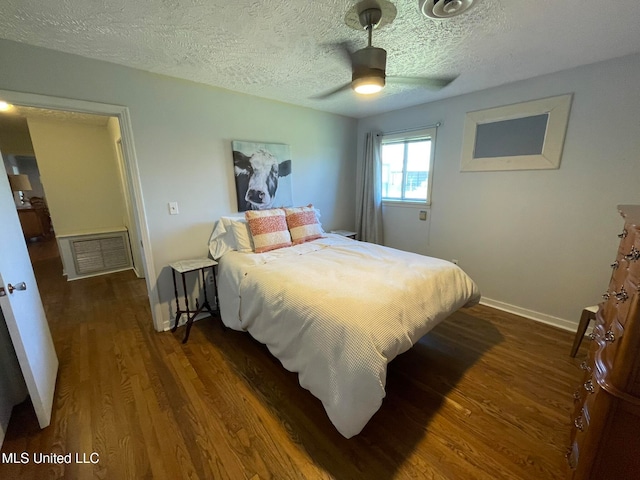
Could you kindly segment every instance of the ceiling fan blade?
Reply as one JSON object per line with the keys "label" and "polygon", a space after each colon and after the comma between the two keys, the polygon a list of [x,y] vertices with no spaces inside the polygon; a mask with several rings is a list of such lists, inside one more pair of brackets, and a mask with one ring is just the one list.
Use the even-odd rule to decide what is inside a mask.
{"label": "ceiling fan blade", "polygon": [[427,87],[425,88],[438,89],[443,88],[453,82],[457,77],[435,77],[431,78],[419,77],[390,76],[386,76],[386,80],[392,83],[403,84]]}
{"label": "ceiling fan blade", "polygon": [[351,82],[348,82],[348,83],[327,92],[314,96],[310,97],[310,99],[318,100],[322,100],[327,98],[342,91],[347,90],[351,88]]}
{"label": "ceiling fan blade", "polygon": [[353,61],[353,52],[355,51],[352,47],[351,42],[344,42],[323,44],[327,52],[339,59],[345,68],[351,69]]}
{"label": "ceiling fan blade", "polygon": [[339,53],[342,61],[347,67],[351,68],[353,63],[353,52],[350,47],[350,46],[347,42],[343,42],[334,45],[335,48]]}

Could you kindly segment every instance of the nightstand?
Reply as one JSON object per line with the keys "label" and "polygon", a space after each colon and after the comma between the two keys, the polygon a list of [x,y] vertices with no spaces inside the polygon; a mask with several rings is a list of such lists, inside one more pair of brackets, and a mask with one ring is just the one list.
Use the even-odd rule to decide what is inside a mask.
{"label": "nightstand", "polygon": [[333,230],[329,233],[336,234],[349,238],[356,240],[356,232],[344,230]]}
{"label": "nightstand", "polygon": [[[208,258],[197,258],[177,261],[170,264],[172,271],[173,280],[176,303],[176,312],[175,323],[171,331],[175,332],[178,326],[179,320],[182,314],[186,314],[187,319],[185,336],[182,343],[187,342],[192,324],[196,316],[206,310],[213,316],[217,314],[218,310],[218,299],[215,272],[216,261]],[[196,310],[192,312],[189,307],[188,293],[186,286],[186,275],[192,272],[198,272],[198,270],[201,274],[204,301],[200,304],[198,298],[196,298]],[[216,310],[214,312],[209,303],[207,293],[207,284],[205,275],[206,269],[211,269]],[[182,279],[182,287],[185,303],[185,310],[181,309],[176,279],[176,273],[180,274]]]}

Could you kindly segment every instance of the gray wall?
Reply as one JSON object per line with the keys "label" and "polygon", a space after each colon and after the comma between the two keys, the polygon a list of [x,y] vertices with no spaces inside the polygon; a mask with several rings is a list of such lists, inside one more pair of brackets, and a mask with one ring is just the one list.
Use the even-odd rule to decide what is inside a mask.
{"label": "gray wall", "polygon": [[[320,209],[325,228],[354,228],[355,202],[352,187],[355,181],[355,143],[357,120],[235,93],[85,58],[7,41],[0,39],[0,64],[12,67],[0,69],[0,89],[40,94],[127,106],[130,113],[156,272],[159,278],[150,280],[161,298],[164,324],[169,323],[173,290],[168,263],[183,258],[206,256],[208,239],[218,216],[237,211],[233,178],[231,140],[285,143],[290,145],[293,163],[293,201],[300,205],[312,203]],[[180,215],[170,216],[167,205],[171,200],[179,203]]]}
{"label": "gray wall", "polygon": [[[486,298],[498,305],[569,327],[575,322],[583,306],[598,302],[606,286],[621,224],[615,208],[618,203],[639,203],[640,101],[635,87],[640,79],[640,56],[631,56],[557,73],[492,89],[356,121],[352,119],[252,97],[62,53],[0,40],[0,61],[11,68],[0,69],[0,88],[129,106],[147,216],[165,322],[169,319],[173,295],[167,264],[172,260],[206,254],[206,243],[216,217],[236,210],[231,159],[231,140],[248,140],[289,143],[293,159],[293,194],[295,204],[315,203],[320,209],[325,228],[354,228],[355,157],[360,158],[364,132],[371,129],[390,131],[423,126],[440,121],[434,170],[433,202],[427,222],[420,222],[416,211],[407,207],[386,215],[386,232],[392,245],[403,236],[401,247],[448,259],[456,258],[479,284]],[[567,93],[575,93],[560,170],[463,173],[459,172],[463,122],[466,112]],[[168,216],[167,202],[179,201],[181,215]]]}
{"label": "gray wall", "polygon": [[[596,304],[606,289],[611,271],[608,265],[614,259],[623,222],[616,209],[617,204],[640,203],[640,97],[637,86],[640,82],[640,56],[634,55],[553,74],[361,120],[358,126],[358,159],[362,153],[365,132],[377,129],[385,132],[418,127],[439,122],[433,178],[433,200],[428,222],[419,222],[417,210],[409,208],[385,208],[385,233],[388,244],[446,259],[455,259],[477,282],[488,303],[568,328],[574,327],[584,306]],[[565,94],[574,93],[560,170],[483,172],[459,172],[464,118],[466,112]]]}

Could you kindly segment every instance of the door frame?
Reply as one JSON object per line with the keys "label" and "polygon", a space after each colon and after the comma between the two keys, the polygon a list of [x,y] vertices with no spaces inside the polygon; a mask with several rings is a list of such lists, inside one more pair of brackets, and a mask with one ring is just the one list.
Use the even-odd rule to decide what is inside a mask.
{"label": "door frame", "polygon": [[151,280],[156,278],[156,273],[154,265],[149,230],[145,212],[138,163],[135,151],[131,121],[128,107],[124,106],[36,94],[4,90],[0,90],[0,98],[9,103],[22,106],[102,115],[117,117],[120,127],[123,158],[125,166],[125,172],[132,187],[132,196],[134,220],[139,232],[142,245],[142,259],[148,295],[154,327],[156,331],[163,331],[162,312],[158,292]]}

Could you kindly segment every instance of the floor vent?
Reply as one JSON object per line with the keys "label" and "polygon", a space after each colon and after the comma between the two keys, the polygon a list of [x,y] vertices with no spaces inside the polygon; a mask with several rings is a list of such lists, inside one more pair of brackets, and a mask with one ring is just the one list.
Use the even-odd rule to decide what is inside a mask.
{"label": "floor vent", "polygon": [[68,279],[72,279],[123,270],[132,268],[131,252],[127,230],[121,231],[58,237],[64,260],[66,250],[70,261],[63,261]]}

